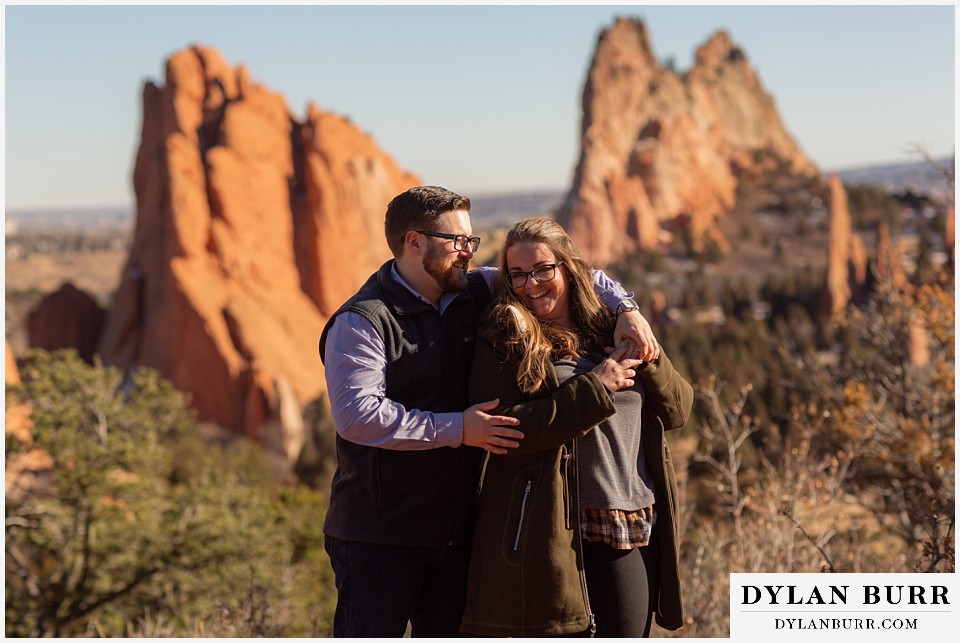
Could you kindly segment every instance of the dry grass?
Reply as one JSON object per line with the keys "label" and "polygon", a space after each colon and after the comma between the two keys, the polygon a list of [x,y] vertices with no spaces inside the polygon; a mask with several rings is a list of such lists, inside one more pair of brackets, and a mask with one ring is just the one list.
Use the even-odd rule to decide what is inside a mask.
{"label": "dry grass", "polygon": [[[683,585],[686,626],[677,632],[655,629],[654,636],[677,638],[729,637],[729,573],[782,573],[907,571],[909,554],[902,540],[892,536],[860,499],[849,496],[843,489],[849,460],[843,453],[818,457],[811,448],[818,428],[809,424],[797,426],[780,462],[762,459],[760,467],[745,471],[739,454],[742,444],[756,428],[752,419],[742,415],[743,401],[750,390],[744,390],[741,402],[721,410],[715,389],[698,387],[698,395],[714,408],[714,417],[703,420],[696,435],[683,435],[671,440],[682,497],[687,499],[681,511],[681,581]],[[687,465],[692,462],[706,463],[708,473],[691,478]]]}

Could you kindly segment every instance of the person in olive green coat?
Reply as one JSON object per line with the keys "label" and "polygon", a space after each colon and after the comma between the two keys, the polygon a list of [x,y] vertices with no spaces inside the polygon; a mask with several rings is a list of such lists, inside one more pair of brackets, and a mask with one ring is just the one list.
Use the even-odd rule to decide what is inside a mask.
{"label": "person in olive green coat", "polygon": [[[656,508],[649,549],[642,547],[645,565],[652,568],[641,581],[650,598],[643,614],[655,612],[658,625],[673,630],[683,625],[679,572],[676,480],[663,432],[684,425],[692,405],[692,388],[676,372],[664,353],[652,362],[624,359],[625,350],[602,357],[614,320],[596,301],[583,277],[591,272],[562,228],[548,218],[522,221],[509,232],[500,258],[503,281],[476,350],[470,380],[472,399],[501,399],[497,413],[517,417],[525,437],[518,448],[505,455],[491,455],[485,469],[461,632],[470,635],[505,636],[554,636],[593,632],[603,636],[647,635],[650,615],[638,617],[647,623],[620,625],[617,613],[594,622],[594,613],[619,609],[618,589],[604,589],[604,602],[613,591],[613,606],[592,604],[584,557],[585,538],[580,490],[597,486],[589,479],[604,467],[604,457],[589,453],[591,432],[599,423],[608,433],[604,440],[618,441],[620,431],[639,462],[616,470],[634,471],[633,488],[620,495],[637,496],[622,506],[597,509],[625,509],[631,517],[649,501]],[[583,471],[578,447],[600,464]]]}

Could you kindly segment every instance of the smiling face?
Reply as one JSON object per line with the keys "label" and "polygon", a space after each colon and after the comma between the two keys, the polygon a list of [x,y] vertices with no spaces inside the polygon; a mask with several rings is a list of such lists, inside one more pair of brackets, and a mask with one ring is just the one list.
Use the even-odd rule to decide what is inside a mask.
{"label": "smiling face", "polygon": [[[519,288],[514,288],[513,292],[521,302],[535,314],[538,318],[556,323],[566,328],[573,328],[569,300],[570,280],[566,267],[561,266],[556,269],[554,278],[550,281],[538,282],[529,274],[525,284]],[[558,259],[544,243],[524,241],[510,246],[506,252],[506,272],[520,271],[529,272],[542,265],[558,263]]]}
{"label": "smiling face", "polygon": [[[422,260],[423,269],[431,276],[444,293],[458,293],[467,287],[466,274],[469,262],[473,255],[469,250],[455,250],[453,240],[421,235],[427,245]],[[472,236],[472,230],[469,214],[462,210],[452,210],[438,217],[435,232]]]}

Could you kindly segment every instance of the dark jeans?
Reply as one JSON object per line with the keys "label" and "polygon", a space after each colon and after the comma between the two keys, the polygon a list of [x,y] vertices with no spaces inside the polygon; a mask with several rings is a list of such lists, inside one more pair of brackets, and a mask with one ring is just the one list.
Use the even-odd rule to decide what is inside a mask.
{"label": "dark jeans", "polygon": [[583,541],[584,565],[590,601],[596,624],[596,637],[629,637],[633,638],[648,637],[655,608],[652,599],[656,594],[657,581],[656,574],[657,559],[654,545],[628,550],[619,550],[602,543]]}
{"label": "dark jeans", "polygon": [[409,620],[412,637],[457,637],[464,609],[470,545],[451,547],[403,547],[351,541],[325,536],[325,547],[333,567],[338,595],[333,631],[334,637],[403,637]]}

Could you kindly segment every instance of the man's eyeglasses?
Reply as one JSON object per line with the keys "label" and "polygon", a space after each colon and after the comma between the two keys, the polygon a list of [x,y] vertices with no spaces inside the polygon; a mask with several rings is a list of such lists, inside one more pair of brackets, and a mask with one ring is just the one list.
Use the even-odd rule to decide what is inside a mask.
{"label": "man's eyeglasses", "polygon": [[537,283],[550,281],[556,277],[556,270],[562,263],[557,264],[546,264],[539,266],[528,272],[518,271],[509,272],[506,276],[507,282],[510,288],[514,289],[518,289],[524,286],[528,282],[528,277],[532,277]]}
{"label": "man's eyeglasses", "polygon": [[479,247],[481,240],[478,236],[474,236],[458,235],[447,233],[417,230],[417,233],[439,238],[450,239],[454,240],[454,249],[458,251],[468,251],[472,253],[476,253]]}

